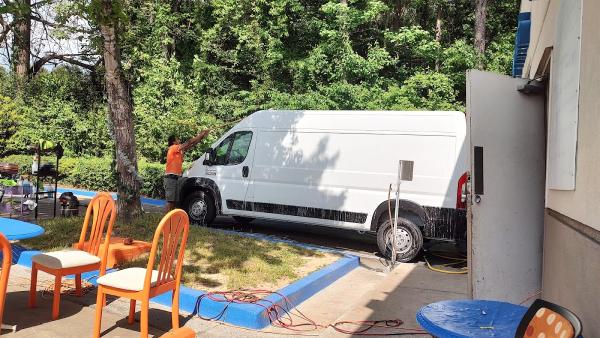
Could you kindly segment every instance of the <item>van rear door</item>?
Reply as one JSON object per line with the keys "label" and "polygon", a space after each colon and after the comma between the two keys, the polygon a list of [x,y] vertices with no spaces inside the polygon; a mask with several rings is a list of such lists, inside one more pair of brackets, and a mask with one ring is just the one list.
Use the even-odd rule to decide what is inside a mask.
{"label": "van rear door", "polygon": [[253,130],[239,130],[232,133],[220,142],[215,148],[215,160],[212,166],[206,166],[206,176],[209,178],[214,177],[214,180],[218,187],[222,198],[222,209],[224,214],[229,214],[230,209],[240,209],[237,205],[233,206],[231,201],[243,203],[245,199],[254,155],[255,139]]}

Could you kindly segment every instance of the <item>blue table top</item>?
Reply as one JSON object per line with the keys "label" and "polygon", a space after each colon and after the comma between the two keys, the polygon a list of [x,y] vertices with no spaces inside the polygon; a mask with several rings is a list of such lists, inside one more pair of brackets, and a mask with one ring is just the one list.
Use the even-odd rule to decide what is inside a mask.
{"label": "blue table top", "polygon": [[0,232],[6,236],[8,240],[18,240],[36,237],[44,233],[44,229],[38,225],[30,223],[17,220],[0,217]]}
{"label": "blue table top", "polygon": [[480,300],[449,300],[430,304],[421,308],[417,314],[416,318],[421,327],[431,334],[438,337],[458,338],[473,337],[508,337],[513,338],[517,328],[522,318],[527,311],[526,307],[504,302]]}

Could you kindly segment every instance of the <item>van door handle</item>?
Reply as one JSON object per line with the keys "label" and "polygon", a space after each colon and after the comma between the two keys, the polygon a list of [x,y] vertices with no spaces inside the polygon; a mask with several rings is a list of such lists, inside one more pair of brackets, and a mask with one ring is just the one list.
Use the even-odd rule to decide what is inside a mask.
{"label": "van door handle", "polygon": [[249,173],[249,167],[247,166],[243,166],[242,171],[242,176],[244,177],[248,177]]}

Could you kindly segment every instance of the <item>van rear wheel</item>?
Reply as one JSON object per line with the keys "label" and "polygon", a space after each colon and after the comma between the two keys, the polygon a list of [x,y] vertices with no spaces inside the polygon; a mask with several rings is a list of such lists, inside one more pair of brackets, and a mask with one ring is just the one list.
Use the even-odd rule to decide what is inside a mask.
{"label": "van rear wheel", "polygon": [[[423,246],[423,236],[418,226],[410,220],[399,216],[398,220],[396,242],[396,261],[401,262],[408,262],[414,259],[420,252]],[[381,254],[386,258],[391,259],[392,253],[392,227],[389,219],[385,219],[380,225],[377,232],[377,243]]]}
{"label": "van rear wheel", "polygon": [[189,218],[192,223],[203,225],[210,225],[214,220],[216,216],[216,210],[214,201],[211,195],[203,191],[194,191],[186,197],[183,206],[188,214]]}

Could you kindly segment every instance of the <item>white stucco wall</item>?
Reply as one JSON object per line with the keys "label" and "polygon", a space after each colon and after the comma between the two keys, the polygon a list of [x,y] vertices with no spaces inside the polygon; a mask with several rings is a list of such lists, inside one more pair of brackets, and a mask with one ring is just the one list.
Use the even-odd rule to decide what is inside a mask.
{"label": "white stucco wall", "polygon": [[538,0],[534,1],[526,0],[522,0],[529,4],[522,4],[522,8],[531,8],[531,20],[530,43],[526,60],[523,71],[523,77],[532,79],[535,78],[538,67],[543,66],[540,62],[545,49],[554,45],[556,21],[559,0]]}
{"label": "white stucco wall", "polygon": [[598,62],[600,53],[600,22],[597,15],[600,11],[600,1],[594,0],[584,0],[582,13],[581,56],[578,139],[577,144],[576,177],[577,184],[574,191],[547,190],[547,207],[557,211],[586,225],[600,231],[600,94],[600,62]]}

